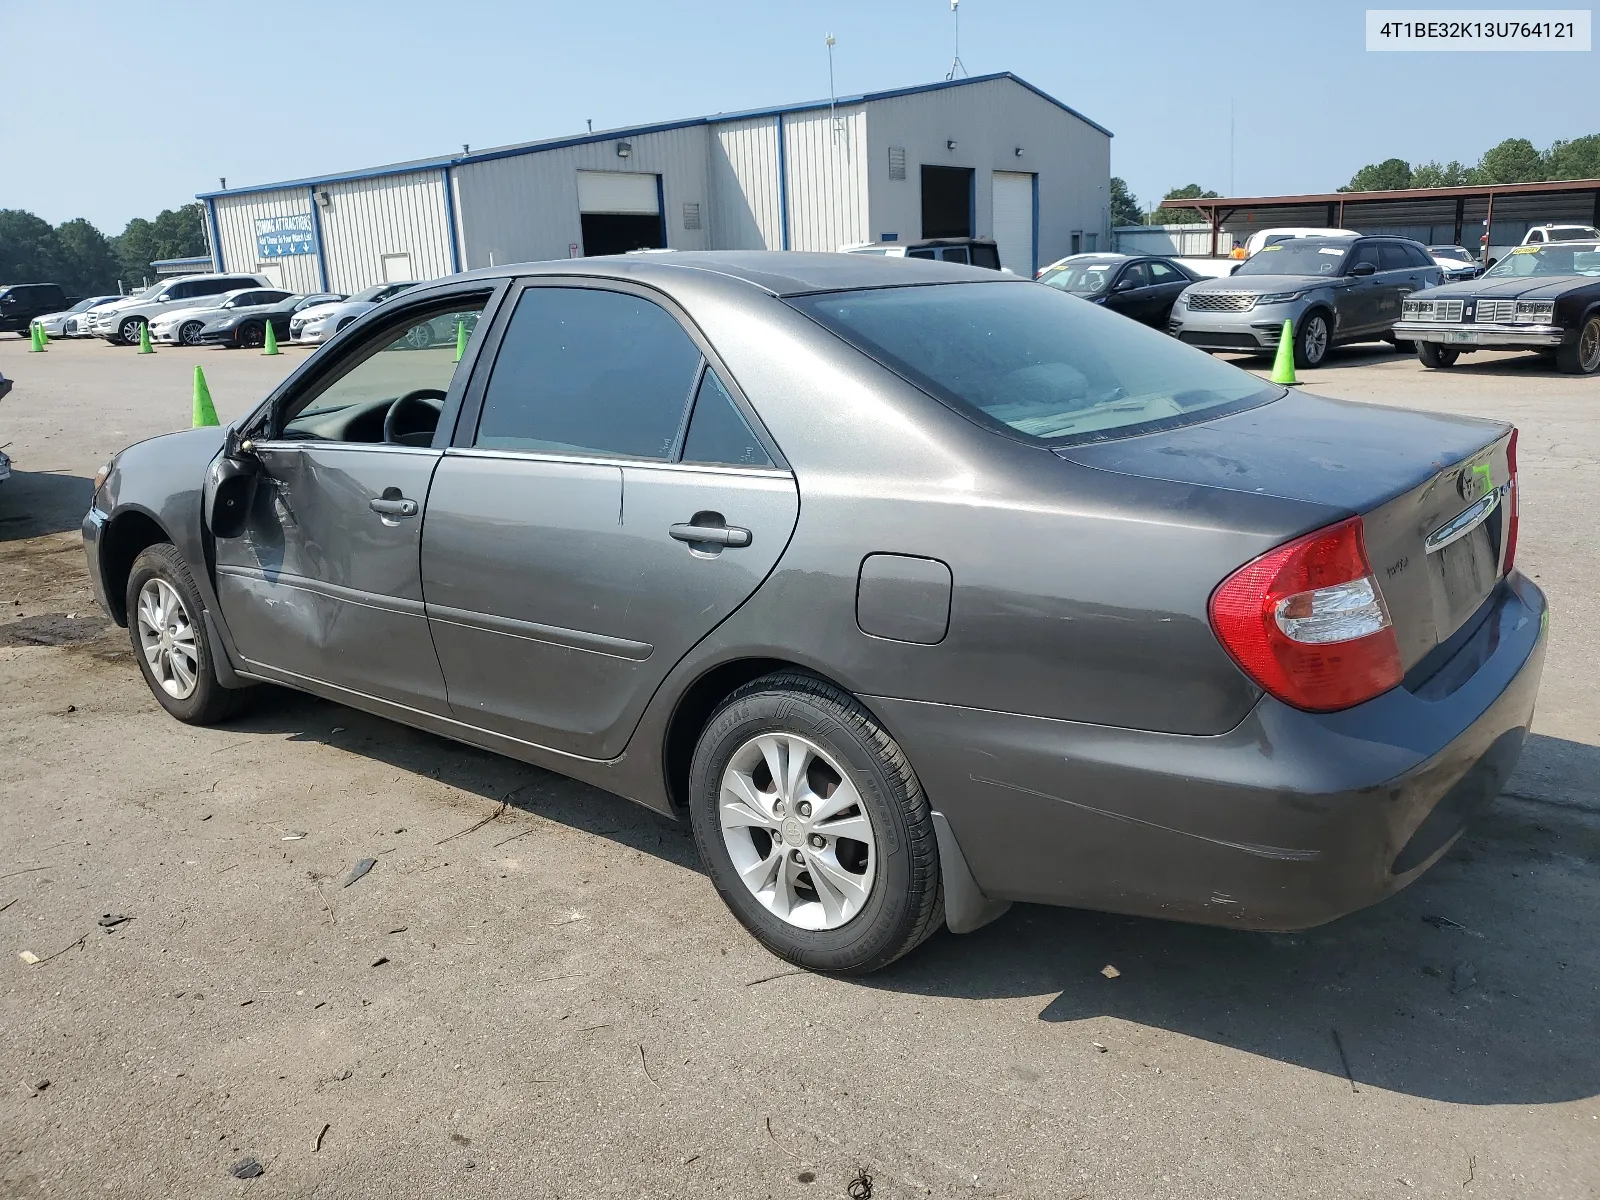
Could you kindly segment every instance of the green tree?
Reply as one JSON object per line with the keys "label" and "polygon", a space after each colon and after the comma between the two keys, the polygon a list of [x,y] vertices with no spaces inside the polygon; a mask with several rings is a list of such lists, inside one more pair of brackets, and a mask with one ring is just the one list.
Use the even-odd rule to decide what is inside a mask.
{"label": "green tree", "polygon": [[1486,152],[1477,166],[1474,182],[1484,184],[1503,184],[1539,181],[1547,178],[1547,165],[1544,158],[1529,140],[1521,138],[1508,138]]}
{"label": "green tree", "polygon": [[0,284],[52,281],[56,279],[60,265],[55,232],[46,221],[27,211],[12,209],[0,209]]}
{"label": "green tree", "polygon": [[1112,177],[1110,181],[1110,211],[1111,223],[1113,227],[1143,224],[1143,212],[1136,197],[1131,192],[1124,180],[1119,177]]}
{"label": "green tree", "polygon": [[1411,186],[1417,188],[1427,188],[1465,186],[1472,182],[1473,169],[1468,167],[1457,161],[1453,160],[1447,164],[1441,164],[1434,160],[1418,165],[1412,173]]}
{"label": "green tree", "polygon": [[1353,192],[1397,190],[1413,187],[1413,172],[1410,164],[1400,158],[1390,158],[1380,163],[1367,165],[1357,171],[1348,184],[1338,189],[1342,192]]}
{"label": "green tree", "polygon": [[154,221],[136,217],[113,242],[121,277],[130,288],[138,286],[142,280],[155,277],[151,263],[157,260],[203,255],[208,252],[202,205],[193,202],[176,210],[163,210]]}
{"label": "green tree", "polygon": [[[1206,218],[1200,211],[1188,208],[1170,209],[1163,205],[1152,213],[1150,224],[1197,224],[1206,223]],[[1179,199],[1205,199],[1218,198],[1220,193],[1203,189],[1196,183],[1169,190],[1162,199],[1166,200]]]}
{"label": "green tree", "polygon": [[115,291],[118,274],[118,262],[110,241],[92,224],[84,218],[77,218],[58,225],[54,231],[59,265],[58,280],[69,293],[85,295],[102,294]]}
{"label": "green tree", "polygon": [[1600,178],[1600,134],[1593,134],[1570,141],[1558,141],[1552,144],[1545,156],[1549,179],[1555,180]]}

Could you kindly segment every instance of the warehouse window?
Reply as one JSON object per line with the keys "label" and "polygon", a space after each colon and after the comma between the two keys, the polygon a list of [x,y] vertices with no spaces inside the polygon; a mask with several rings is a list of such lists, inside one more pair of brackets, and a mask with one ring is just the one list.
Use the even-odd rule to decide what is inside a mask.
{"label": "warehouse window", "polygon": [[923,165],[921,169],[922,195],[922,237],[973,237],[972,214],[974,170],[966,168]]}

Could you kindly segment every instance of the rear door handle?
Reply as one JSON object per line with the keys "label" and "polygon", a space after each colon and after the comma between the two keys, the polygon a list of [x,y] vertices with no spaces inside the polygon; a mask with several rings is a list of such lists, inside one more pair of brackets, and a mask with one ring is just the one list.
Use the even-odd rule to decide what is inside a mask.
{"label": "rear door handle", "polygon": [[742,527],[703,525],[680,523],[670,526],[669,533],[672,538],[689,543],[713,544],[737,548],[748,547],[752,542],[751,530]]}
{"label": "rear door handle", "polygon": [[407,517],[415,516],[419,510],[417,501],[407,498],[398,498],[382,497],[369,500],[369,506],[372,511],[388,516],[396,516]]}

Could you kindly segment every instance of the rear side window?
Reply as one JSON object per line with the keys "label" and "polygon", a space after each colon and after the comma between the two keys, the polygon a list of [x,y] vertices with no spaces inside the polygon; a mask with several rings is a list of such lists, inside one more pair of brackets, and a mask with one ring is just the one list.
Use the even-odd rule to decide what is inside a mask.
{"label": "rear side window", "polygon": [[984,244],[976,244],[971,247],[971,261],[974,266],[998,271],[1001,267],[997,247]]}
{"label": "rear side window", "polygon": [[1152,260],[1146,264],[1153,284],[1160,285],[1180,282],[1183,278],[1173,268],[1162,262]]}
{"label": "rear side window", "polygon": [[1432,259],[1422,247],[1414,245],[1402,245],[1412,266],[1426,267],[1436,265]]}
{"label": "rear side window", "polygon": [[795,297],[787,302],[947,406],[994,431],[1055,443],[1085,441],[1186,424],[1265,403],[1282,396],[1282,390],[1116,313],[1053,288],[1021,283],[998,282],[883,288]]}
{"label": "rear side window", "polygon": [[772,460],[755,436],[715,371],[708,366],[703,375],[692,412],[682,460],[693,463],[771,467]]}
{"label": "rear side window", "polygon": [[940,256],[944,261],[968,264],[968,254],[965,247],[949,247],[942,250]]}
{"label": "rear side window", "polygon": [[675,319],[657,304],[630,294],[583,288],[533,287],[523,292],[504,335],[486,390],[475,444],[482,447],[662,459],[672,456],[700,360],[699,350]]}

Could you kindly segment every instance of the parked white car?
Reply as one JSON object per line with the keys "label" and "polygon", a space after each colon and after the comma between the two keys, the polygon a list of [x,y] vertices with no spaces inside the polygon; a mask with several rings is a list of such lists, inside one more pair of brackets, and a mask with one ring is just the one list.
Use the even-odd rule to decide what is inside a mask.
{"label": "parked white car", "polygon": [[1591,241],[1600,240],[1600,230],[1594,226],[1574,224],[1549,224],[1530,228],[1522,240],[1522,245],[1540,245],[1556,242]]}
{"label": "parked white car", "polygon": [[199,345],[200,332],[208,322],[224,314],[220,311],[277,303],[289,298],[293,293],[282,289],[244,288],[209,297],[188,306],[161,313],[150,320],[150,333],[153,341],[170,344]]}
{"label": "parked white car", "polygon": [[71,308],[58,312],[46,314],[33,319],[32,324],[41,326],[49,337],[56,338],[70,336],[66,327],[69,320],[97,306],[120,300],[122,296],[106,296],[90,297],[80,301]]}
{"label": "parked white car", "polygon": [[1335,228],[1289,227],[1281,227],[1259,230],[1251,234],[1244,244],[1246,258],[1253,256],[1266,246],[1284,241],[1307,237],[1345,237],[1354,238],[1360,235],[1354,231]]}
{"label": "parked white car", "polygon": [[326,341],[361,315],[393,296],[418,285],[415,280],[374,285],[340,302],[314,306],[295,313],[290,323],[291,341],[316,344]]}
{"label": "parked white car", "polygon": [[264,276],[252,274],[200,274],[162,280],[134,296],[128,297],[94,311],[90,332],[115,344],[134,345],[139,342],[141,326],[163,313],[238,289],[249,287],[269,288],[270,283]]}

